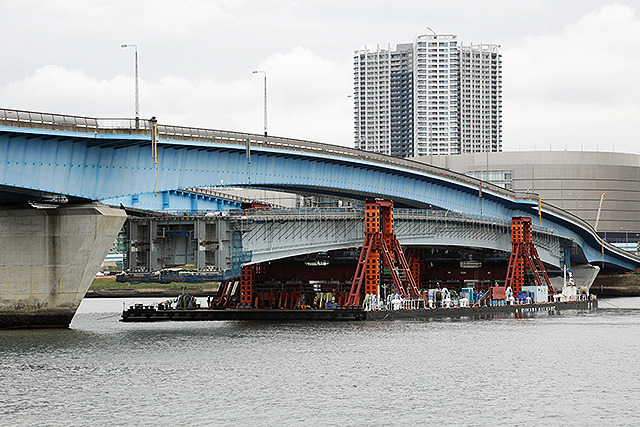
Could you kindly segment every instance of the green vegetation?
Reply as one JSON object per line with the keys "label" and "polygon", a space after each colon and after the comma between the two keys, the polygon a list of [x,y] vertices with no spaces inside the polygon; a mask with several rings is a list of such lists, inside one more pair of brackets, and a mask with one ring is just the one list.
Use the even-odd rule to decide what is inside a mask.
{"label": "green vegetation", "polygon": [[217,291],[219,284],[218,282],[193,283],[187,282],[158,283],[150,282],[138,283],[120,282],[116,282],[115,276],[95,277],[90,287],[87,296],[118,296],[141,295],[148,293],[164,294],[172,296],[176,296],[183,292],[198,295],[211,295]]}

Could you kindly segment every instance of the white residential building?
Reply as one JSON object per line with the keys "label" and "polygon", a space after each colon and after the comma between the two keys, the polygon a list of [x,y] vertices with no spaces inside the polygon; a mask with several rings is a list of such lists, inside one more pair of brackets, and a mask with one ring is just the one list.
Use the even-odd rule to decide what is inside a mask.
{"label": "white residential building", "polygon": [[354,104],[356,120],[356,147],[364,150],[387,154],[391,154],[390,125],[390,54],[389,49],[378,49],[371,51],[366,49],[354,57]]}
{"label": "white residential building", "polygon": [[407,157],[431,154],[454,154],[502,150],[501,137],[501,56],[498,52],[499,46],[485,44],[465,46],[459,43],[456,35],[422,35],[415,38],[414,44],[398,44],[395,49],[358,50],[354,55],[354,142],[356,148],[402,157]]}
{"label": "white residential building", "polygon": [[460,53],[460,125],[462,146],[461,153],[472,153],[489,151],[496,152],[502,151],[502,79],[501,56],[498,51],[499,46],[494,44],[472,44],[468,46],[461,46]]}

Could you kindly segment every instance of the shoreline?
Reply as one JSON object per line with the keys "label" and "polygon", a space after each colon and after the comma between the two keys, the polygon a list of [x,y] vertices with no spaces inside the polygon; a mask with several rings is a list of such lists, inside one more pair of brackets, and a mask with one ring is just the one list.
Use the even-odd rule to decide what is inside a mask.
{"label": "shoreline", "polygon": [[590,292],[603,297],[631,297],[640,296],[640,274],[636,273],[625,273],[627,274],[604,275],[598,275],[590,289]]}
{"label": "shoreline", "polygon": [[217,289],[185,289],[177,287],[175,288],[169,288],[165,289],[159,288],[129,289],[109,289],[93,290],[91,289],[86,293],[85,298],[120,298],[143,297],[151,297],[174,298],[181,294],[185,293],[197,297],[202,297],[215,296]]}
{"label": "shoreline", "polygon": [[[84,298],[122,298],[143,297],[174,298],[184,293],[197,297],[215,296],[220,283],[212,282],[195,284],[191,283],[172,283],[168,284],[154,283],[143,283],[133,284],[128,282],[122,283],[115,282],[115,276],[97,277],[87,292]],[[635,297],[640,296],[640,274],[621,274],[604,276],[597,278],[590,291],[600,297]]]}
{"label": "shoreline", "polygon": [[197,297],[213,297],[217,292],[219,286],[218,282],[190,283],[175,282],[169,283],[158,283],[148,282],[142,283],[116,282],[115,276],[105,276],[101,277],[96,277],[86,294],[84,298],[121,298],[144,297],[175,298],[181,294],[188,294]]}

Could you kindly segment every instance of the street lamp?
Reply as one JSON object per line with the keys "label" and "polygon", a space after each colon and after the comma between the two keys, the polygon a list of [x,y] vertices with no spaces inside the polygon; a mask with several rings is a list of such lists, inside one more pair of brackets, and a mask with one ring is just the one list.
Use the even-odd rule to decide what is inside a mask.
{"label": "street lamp", "polygon": [[133,47],[135,51],[135,121],[136,129],[139,128],[139,96],[138,73],[138,56],[137,45],[133,44],[122,44],[121,46],[122,48]]}
{"label": "street lamp", "polygon": [[253,71],[253,74],[261,73],[264,74],[264,135],[267,136],[267,76],[266,71],[261,70],[260,70]]}

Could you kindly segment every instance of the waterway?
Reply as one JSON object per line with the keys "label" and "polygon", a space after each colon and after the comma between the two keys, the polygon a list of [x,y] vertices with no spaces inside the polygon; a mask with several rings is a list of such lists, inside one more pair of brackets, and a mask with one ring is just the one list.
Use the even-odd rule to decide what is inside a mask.
{"label": "waterway", "polygon": [[122,300],[85,299],[68,330],[0,330],[0,424],[5,426],[132,425],[256,425],[261,426],[318,425],[335,426],[390,425],[522,425],[639,425],[640,417],[640,298],[600,300],[601,309],[594,313],[568,312],[524,318],[460,319],[379,322],[311,323],[202,322],[135,324],[118,322]]}

